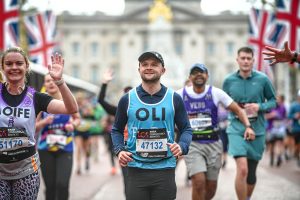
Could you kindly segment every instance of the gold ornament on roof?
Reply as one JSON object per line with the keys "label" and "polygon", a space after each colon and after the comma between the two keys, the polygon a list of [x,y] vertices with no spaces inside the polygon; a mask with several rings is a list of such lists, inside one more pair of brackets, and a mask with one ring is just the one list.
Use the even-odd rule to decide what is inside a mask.
{"label": "gold ornament on roof", "polygon": [[150,22],[152,22],[156,21],[159,17],[163,17],[165,20],[170,22],[172,20],[173,16],[170,6],[166,5],[166,0],[155,0],[154,3],[155,4],[151,6],[150,9],[148,16]]}

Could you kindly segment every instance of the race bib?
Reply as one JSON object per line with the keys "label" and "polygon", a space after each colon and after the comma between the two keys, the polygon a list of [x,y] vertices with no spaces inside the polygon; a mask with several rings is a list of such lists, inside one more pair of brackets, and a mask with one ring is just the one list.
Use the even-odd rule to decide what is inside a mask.
{"label": "race bib", "polygon": [[189,119],[191,126],[192,129],[195,130],[203,130],[207,128],[207,127],[211,127],[212,125],[212,120],[210,116],[206,115],[203,115],[205,116],[195,118],[191,118]]}
{"label": "race bib", "polygon": [[273,120],[273,127],[275,128],[279,128],[284,127],[285,129],[286,124],[285,126],[286,122],[283,120]]}
{"label": "race bib", "polygon": [[28,146],[29,142],[28,138],[1,138],[0,141],[0,151],[9,151],[18,149],[22,147]]}
{"label": "race bib", "polygon": [[250,119],[254,120],[255,119],[256,120],[258,116],[258,113],[257,112],[245,109],[243,109],[247,116],[250,121]]}
{"label": "race bib", "polygon": [[204,113],[200,113],[194,116],[189,115],[189,119],[191,126],[193,134],[193,135],[204,134],[208,134],[213,132],[212,123],[212,118],[210,114]]}
{"label": "race bib", "polygon": [[7,152],[16,150],[24,147],[28,147],[29,145],[29,139],[24,128],[14,128],[0,127],[0,151],[3,152]]}
{"label": "race bib", "polygon": [[273,135],[280,137],[281,137],[285,136],[286,132],[286,128],[285,121],[283,120],[274,120],[272,126],[271,130],[269,132]]}
{"label": "race bib", "polygon": [[61,146],[65,146],[67,143],[67,137],[64,135],[58,135],[52,134],[48,134],[46,138],[46,143],[50,146],[58,145]]}
{"label": "race bib", "polygon": [[162,158],[167,156],[167,136],[166,129],[139,129],[137,133],[136,146],[136,151],[139,156],[146,158]]}
{"label": "race bib", "polygon": [[[238,104],[242,109],[245,113],[250,122],[252,122],[256,121],[258,116],[258,112],[247,109],[244,108],[246,107],[244,107],[246,103],[238,103]],[[238,116],[235,117],[238,118]]]}
{"label": "race bib", "polygon": [[212,125],[212,118],[210,114],[206,113],[200,113],[195,116],[190,116],[189,120],[192,128],[192,132],[193,136],[192,135],[192,140],[216,140],[218,139],[218,135],[215,131]]}

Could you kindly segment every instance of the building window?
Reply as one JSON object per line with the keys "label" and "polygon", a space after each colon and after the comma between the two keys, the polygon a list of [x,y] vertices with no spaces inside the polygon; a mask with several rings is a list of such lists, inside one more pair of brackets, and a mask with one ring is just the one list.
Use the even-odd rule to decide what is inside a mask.
{"label": "building window", "polygon": [[232,42],[227,42],[226,45],[227,54],[230,56],[234,55],[234,43]]}
{"label": "building window", "polygon": [[210,56],[215,54],[215,46],[213,42],[208,42],[207,45],[207,54],[210,55]]}
{"label": "building window", "polygon": [[226,66],[226,71],[227,69],[226,73],[230,73],[236,71],[236,67],[235,63],[228,63]]}
{"label": "building window", "polygon": [[176,54],[178,55],[182,55],[183,51],[183,44],[182,39],[183,41],[182,32],[175,32],[174,34],[175,50]]}
{"label": "building window", "polygon": [[98,54],[99,47],[97,42],[92,42],[91,45],[91,53],[93,57],[97,56]]}
{"label": "building window", "polygon": [[74,56],[75,56],[79,55],[80,51],[80,44],[77,42],[73,42],[72,45],[72,51]]}
{"label": "building window", "polygon": [[149,48],[148,42],[146,41],[144,41],[143,44],[143,51],[147,51]]}
{"label": "building window", "polygon": [[72,76],[76,78],[80,78],[79,75],[79,67],[76,65],[75,64],[72,68]]}
{"label": "building window", "polygon": [[[208,68],[208,73],[211,74],[215,74],[215,65],[213,63],[209,63],[206,65],[210,68]],[[219,79],[215,76],[210,76],[208,82],[210,84],[215,84],[215,80],[216,81]]]}
{"label": "building window", "polygon": [[113,57],[118,55],[118,44],[116,42],[112,42],[111,45],[111,54]]}
{"label": "building window", "polygon": [[[113,63],[115,64],[111,64],[110,67],[113,71],[118,71],[119,69],[119,64],[117,63]],[[118,75],[116,74],[114,74],[114,77]]]}
{"label": "building window", "polygon": [[175,50],[177,55],[182,55],[182,42],[181,44],[179,43],[175,43]]}
{"label": "building window", "polygon": [[141,33],[142,41],[142,51],[147,51],[149,48],[148,40],[148,36],[147,32],[143,32]]}
{"label": "building window", "polygon": [[197,45],[197,41],[193,39],[192,41],[191,39],[191,46],[194,47]]}
{"label": "building window", "polygon": [[91,77],[90,78],[92,79],[90,79],[92,83],[97,83],[99,76],[99,70],[98,66],[92,66],[91,69]]}
{"label": "building window", "polygon": [[135,42],[134,44],[134,40],[130,40],[129,43],[130,48],[131,47],[134,46]]}

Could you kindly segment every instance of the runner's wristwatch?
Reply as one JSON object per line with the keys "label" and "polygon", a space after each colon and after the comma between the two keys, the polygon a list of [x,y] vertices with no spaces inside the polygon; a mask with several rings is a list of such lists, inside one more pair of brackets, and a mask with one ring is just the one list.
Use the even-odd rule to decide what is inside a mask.
{"label": "runner's wristwatch", "polygon": [[122,151],[126,151],[125,150],[124,148],[120,148],[122,149],[117,149],[119,150],[115,151],[115,154],[118,158],[118,154]]}
{"label": "runner's wristwatch", "polygon": [[292,64],[297,61],[298,53],[296,52],[294,52],[293,59],[292,57],[291,64]]}
{"label": "runner's wristwatch", "polygon": [[252,125],[251,124],[249,125],[244,126],[247,128],[251,128],[252,130]]}

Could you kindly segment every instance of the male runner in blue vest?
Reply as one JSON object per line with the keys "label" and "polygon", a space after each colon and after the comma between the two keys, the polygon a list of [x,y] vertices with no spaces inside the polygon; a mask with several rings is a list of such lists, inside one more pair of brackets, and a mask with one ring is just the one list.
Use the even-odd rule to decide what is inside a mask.
{"label": "male runner in blue vest", "polygon": [[[181,97],[171,89],[166,87],[160,83],[160,78],[165,72],[164,62],[162,56],[156,52],[145,52],[138,58],[139,66],[138,70],[142,80],[142,84],[131,90],[122,97],[118,105],[115,121],[112,131],[112,138],[116,155],[117,155],[121,166],[128,166],[128,178],[127,199],[134,200],[171,200],[176,199],[176,193],[175,172],[176,160],[178,156],[187,154],[192,137],[191,129],[186,111]],[[124,138],[123,134],[126,123],[128,127],[128,136],[127,145],[124,146]],[[175,123],[179,131],[179,140],[177,144],[175,141],[175,134],[174,129]]]}
{"label": "male runner in blue vest", "polygon": [[188,115],[193,133],[192,144],[191,142],[189,153],[184,157],[185,159],[189,175],[192,180],[192,200],[206,200],[211,199],[214,197],[217,187],[217,183],[219,172],[221,167],[222,153],[223,152],[222,143],[219,137],[218,114],[218,105],[223,103],[223,106],[236,114],[246,128],[244,134],[245,139],[250,140],[254,139],[255,135],[250,126],[250,123],[247,117],[240,107],[226,93],[220,89],[206,84],[209,77],[207,67],[203,64],[196,63],[191,68],[189,78],[192,84],[190,87],[185,87],[177,92],[182,96]]}

